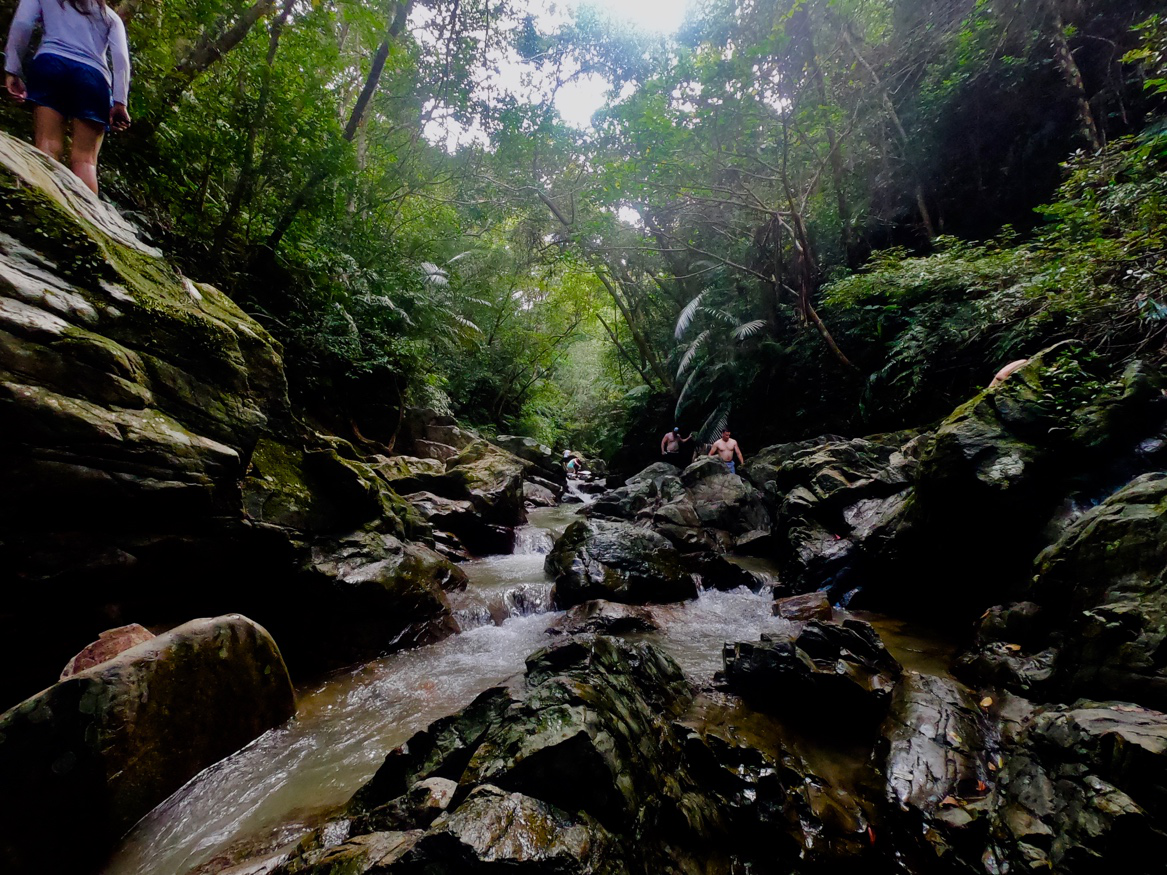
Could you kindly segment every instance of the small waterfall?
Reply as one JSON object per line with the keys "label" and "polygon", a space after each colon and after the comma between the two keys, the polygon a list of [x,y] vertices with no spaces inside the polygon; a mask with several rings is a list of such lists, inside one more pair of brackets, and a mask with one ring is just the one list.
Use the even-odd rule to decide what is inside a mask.
{"label": "small waterfall", "polygon": [[491,556],[462,565],[471,579],[466,591],[452,594],[450,599],[454,617],[463,631],[487,625],[500,625],[511,618],[552,611],[552,582],[543,569],[544,557],[551,551],[554,541],[553,532],[544,527],[528,525],[515,529],[514,553],[507,555]]}
{"label": "small waterfall", "polygon": [[574,497],[574,502],[586,505],[595,501],[596,496],[588,493],[580,489],[580,482],[572,479],[568,479],[567,484],[567,493]]}
{"label": "small waterfall", "polygon": [[554,541],[551,531],[545,528],[540,528],[528,525],[515,529],[515,540],[514,555],[531,555],[535,554],[544,555],[551,551]]}

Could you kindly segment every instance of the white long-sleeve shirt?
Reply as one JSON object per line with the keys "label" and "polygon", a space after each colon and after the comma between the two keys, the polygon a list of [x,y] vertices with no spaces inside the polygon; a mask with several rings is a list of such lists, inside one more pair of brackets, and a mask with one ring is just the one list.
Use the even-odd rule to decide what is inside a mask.
{"label": "white long-sleeve shirt", "polygon": [[[111,85],[113,101],[127,104],[130,73],[130,61],[124,25],[119,16],[99,0],[89,0],[89,14],[80,13],[68,0],[21,0],[11,26],[6,48],[5,72],[24,78],[22,61],[37,23],[43,23],[43,36],[35,55],[52,54],[85,64],[99,70]],[[107,51],[112,58],[112,73],[106,58]]]}

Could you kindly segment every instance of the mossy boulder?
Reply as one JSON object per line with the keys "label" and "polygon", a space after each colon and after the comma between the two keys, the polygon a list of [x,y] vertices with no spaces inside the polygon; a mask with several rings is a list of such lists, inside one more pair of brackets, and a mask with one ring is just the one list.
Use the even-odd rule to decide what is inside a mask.
{"label": "mossy boulder", "polygon": [[304,573],[297,580],[294,591],[300,608],[312,619],[295,634],[290,629],[286,637],[290,660],[314,666],[339,666],[364,661],[400,648],[436,640],[456,631],[445,593],[466,587],[466,574],[435,551],[420,544],[404,542],[390,534],[363,530],[340,536],[315,538]]}
{"label": "mossy boulder", "polygon": [[460,494],[451,494],[446,497],[465,498],[471,501],[486,523],[513,527],[526,521],[523,497],[523,477],[526,466],[521,459],[483,440],[476,440],[455,456],[446,461],[447,479]]}
{"label": "mossy boulder", "polygon": [[532,438],[515,435],[499,435],[493,440],[494,444],[530,464],[537,475],[545,478],[562,487],[566,481],[566,473],[560,459],[555,456],[551,447],[547,446]]}
{"label": "mossy boulder", "polygon": [[[53,685],[0,716],[0,814],[0,855],[5,873],[91,872],[126,830],[195,774],[293,716],[295,706],[292,686],[278,647],[263,628],[239,614],[191,621]],[[60,840],[61,824],[68,824],[69,840]]]}
{"label": "mossy boulder", "polygon": [[683,558],[667,539],[652,530],[627,523],[595,520],[573,522],[558,540],[545,561],[546,571],[555,578],[554,600],[561,609],[594,599],[636,604],[677,602],[696,597],[697,587]]}
{"label": "mossy boulder", "polygon": [[866,573],[872,604],[907,609],[923,603],[937,573],[943,573],[953,597],[947,600],[946,613],[970,619],[1017,592],[1024,584],[1034,556],[1078,514],[1139,472],[1163,468],[1163,441],[1159,438],[1167,422],[1167,403],[1150,368],[1135,363],[1120,374],[1106,371],[1080,347],[1066,342],[1043,351],[999,385],[987,389],[958,408],[917,445],[918,465],[902,507],[889,514],[877,513],[874,549],[880,561]]}

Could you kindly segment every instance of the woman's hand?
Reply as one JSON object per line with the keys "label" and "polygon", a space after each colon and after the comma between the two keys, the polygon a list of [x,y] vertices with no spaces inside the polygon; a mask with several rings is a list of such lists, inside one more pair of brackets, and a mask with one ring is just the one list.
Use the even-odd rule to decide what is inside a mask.
{"label": "woman's hand", "polygon": [[126,130],[131,125],[131,120],[126,105],[122,103],[115,103],[111,109],[110,114],[110,126],[113,130],[118,132]]}
{"label": "woman's hand", "polygon": [[22,103],[28,94],[23,79],[11,73],[6,73],[6,89],[9,95],[18,103]]}

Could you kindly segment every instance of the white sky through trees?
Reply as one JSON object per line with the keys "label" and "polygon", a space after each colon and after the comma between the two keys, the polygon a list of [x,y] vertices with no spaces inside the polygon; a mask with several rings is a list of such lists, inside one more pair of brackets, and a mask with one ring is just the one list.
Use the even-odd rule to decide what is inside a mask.
{"label": "white sky through trees", "polygon": [[[589,129],[593,113],[605,105],[611,84],[600,75],[570,70],[541,70],[512,54],[491,53],[476,89],[480,97],[508,95],[532,104],[545,102],[554,91],[553,104],[565,123],[579,129]],[[551,34],[580,13],[593,12],[615,29],[631,28],[653,35],[669,36],[683,24],[690,0],[536,0],[527,0],[526,9],[541,34]],[[468,123],[432,103],[425,108],[431,115],[424,129],[426,138],[432,143],[443,144],[451,153],[461,145],[476,142],[485,146],[489,138],[477,122]],[[419,41],[437,51],[444,49],[430,27],[429,12],[422,7],[415,7],[414,32]]]}

